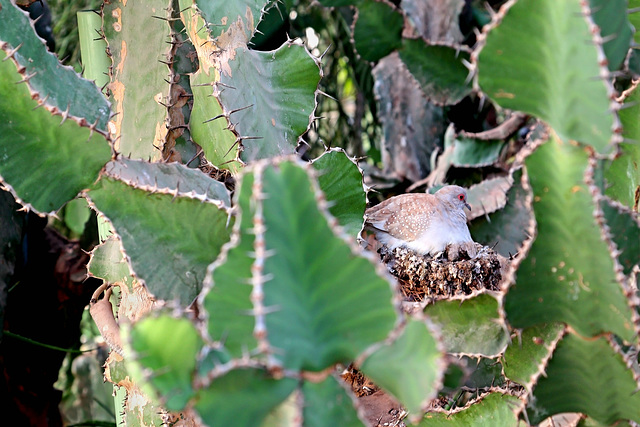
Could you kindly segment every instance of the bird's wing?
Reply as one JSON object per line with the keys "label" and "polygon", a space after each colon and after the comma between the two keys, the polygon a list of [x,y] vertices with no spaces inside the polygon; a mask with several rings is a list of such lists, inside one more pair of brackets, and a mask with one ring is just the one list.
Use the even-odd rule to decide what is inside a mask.
{"label": "bird's wing", "polygon": [[[410,194],[406,194],[389,199],[367,210],[365,214],[365,223],[375,230],[384,231],[393,237],[409,242],[416,240],[432,223],[432,212],[425,208],[425,201],[429,200],[432,196],[426,194],[422,195]],[[398,221],[398,216],[402,216],[402,220]]]}

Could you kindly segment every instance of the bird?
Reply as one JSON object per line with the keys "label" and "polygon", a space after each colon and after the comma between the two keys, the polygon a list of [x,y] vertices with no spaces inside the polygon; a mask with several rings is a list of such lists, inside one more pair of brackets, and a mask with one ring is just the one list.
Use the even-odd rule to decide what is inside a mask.
{"label": "bird", "polygon": [[421,255],[427,255],[434,256],[450,247],[452,255],[450,258],[457,258],[460,247],[464,249],[471,258],[476,257],[476,248],[467,225],[467,219],[464,208],[471,210],[470,206],[467,202],[467,193],[465,189],[456,185],[446,185],[433,194],[421,193],[404,194],[392,197],[366,210],[364,228],[373,232],[377,241],[392,250],[398,247],[405,247]]}

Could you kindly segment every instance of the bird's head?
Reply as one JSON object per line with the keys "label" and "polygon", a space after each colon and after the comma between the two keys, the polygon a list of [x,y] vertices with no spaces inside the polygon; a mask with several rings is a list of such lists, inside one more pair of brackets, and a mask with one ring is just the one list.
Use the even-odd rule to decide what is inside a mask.
{"label": "bird's head", "polygon": [[467,209],[471,210],[470,206],[467,202],[467,193],[465,189],[459,186],[455,185],[449,185],[443,187],[436,192],[435,195],[438,199],[462,210],[466,207]]}

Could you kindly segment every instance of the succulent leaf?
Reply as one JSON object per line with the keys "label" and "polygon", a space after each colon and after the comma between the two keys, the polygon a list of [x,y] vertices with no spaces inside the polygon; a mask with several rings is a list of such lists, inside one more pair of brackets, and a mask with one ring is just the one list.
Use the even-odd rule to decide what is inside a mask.
{"label": "succulent leaf", "polygon": [[499,313],[499,303],[492,295],[482,294],[469,299],[446,301],[438,301],[427,306],[424,311],[431,320],[439,326],[444,346],[449,353],[463,354],[470,356],[496,357],[504,351],[510,339],[505,321],[501,317]]}
{"label": "succulent leaf", "polygon": [[349,235],[356,236],[360,231],[366,206],[366,194],[363,189],[363,179],[362,172],[357,165],[342,149],[331,149],[312,162],[313,166],[318,172],[318,183],[323,192],[328,203],[330,212],[346,230]]}
{"label": "succulent leaf", "polygon": [[563,140],[574,140],[591,145],[600,153],[608,153],[612,151],[611,141],[615,118],[610,109],[610,95],[613,91],[609,83],[600,77],[609,72],[600,65],[602,53],[599,44],[590,42],[593,38],[588,20],[584,16],[579,0],[556,1],[552,0],[525,0],[509,3],[509,7],[503,7],[494,20],[479,52],[475,52],[479,86],[491,99],[502,107],[525,112],[536,116],[548,122]]}
{"label": "succulent leaf", "polygon": [[424,39],[404,39],[399,53],[400,57],[412,74],[420,84],[426,97],[438,105],[449,105],[457,103],[471,92],[471,86],[469,82],[469,71],[462,61],[469,61],[470,56],[467,52],[456,47],[444,45],[428,44]]}
{"label": "succulent leaf", "polygon": [[438,341],[424,321],[411,319],[393,342],[382,346],[364,360],[361,366],[362,371],[378,385],[388,391],[400,401],[410,412],[414,421],[420,418],[429,400],[435,396],[442,382],[442,374],[446,363]]}
{"label": "succulent leaf", "polygon": [[148,190],[139,189],[115,178],[103,177],[88,194],[96,209],[108,217],[121,238],[124,249],[130,259],[132,269],[138,277],[144,281],[148,289],[155,297],[166,300],[178,299],[185,306],[192,302],[200,291],[206,268],[218,255],[221,247],[229,238],[227,223],[229,219],[228,213],[221,203],[206,202],[186,194],[163,192],[152,193]]}
{"label": "succulent leaf", "polygon": [[[17,71],[16,66],[9,58],[4,50],[0,50],[0,123],[0,173],[4,185],[11,189],[14,196],[37,212],[44,213],[54,212],[84,189],[88,188],[97,177],[100,170],[111,157],[111,148],[103,135],[97,132],[93,128],[81,126],[76,119],[47,111],[47,107],[52,108],[47,101],[33,99],[27,84],[17,84],[24,76]],[[51,191],[51,185],[55,185],[55,191]],[[2,8],[12,8],[13,4]],[[86,121],[79,121],[86,125]]]}
{"label": "succulent leaf", "polygon": [[366,60],[371,62],[375,62],[397,49],[402,45],[402,32],[404,24],[404,19],[402,13],[389,2],[376,0],[363,0],[358,3],[357,16],[353,30],[353,35],[355,47],[361,57]]}
{"label": "succulent leaf", "polygon": [[[131,347],[135,355],[129,364],[132,377],[139,384],[150,383],[161,398],[165,407],[171,411],[182,410],[195,394],[192,383],[196,362],[196,357],[203,345],[203,341],[191,320],[183,318],[176,318],[165,314],[157,316],[149,316],[134,324],[130,330]],[[148,378],[144,377],[145,370],[150,370],[153,374]],[[146,390],[151,391],[151,387]]]}
{"label": "succulent leaf", "polygon": [[[80,77],[72,68],[62,65],[55,55],[47,51],[44,41],[37,36],[27,13],[19,9],[9,0],[0,0],[0,20],[3,24],[0,28],[0,44],[7,43],[5,50],[17,50],[12,56],[19,65],[25,68],[21,75],[30,76],[29,85],[33,92],[37,93],[40,99],[46,99],[49,106],[63,112],[67,111],[68,115],[86,120],[89,124],[95,124],[98,130],[106,131],[107,122],[110,114],[110,105],[94,83]],[[2,92],[5,99],[9,97]]]}
{"label": "succulent leaf", "polygon": [[505,307],[510,324],[522,328],[542,323],[557,322],[566,322],[582,335],[590,337],[609,330],[630,341],[635,334],[630,305],[615,273],[615,267],[609,247],[603,239],[603,231],[595,219],[596,205],[585,182],[588,166],[588,156],[583,148],[551,138],[526,159],[526,165],[534,195],[533,207],[538,225],[537,236],[526,258],[522,260],[517,273],[517,281],[508,291],[505,302]]}

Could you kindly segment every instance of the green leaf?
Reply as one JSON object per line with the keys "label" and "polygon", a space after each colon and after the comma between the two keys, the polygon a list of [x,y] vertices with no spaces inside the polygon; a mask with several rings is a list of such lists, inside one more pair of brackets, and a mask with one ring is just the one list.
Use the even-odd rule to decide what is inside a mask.
{"label": "green leaf", "polygon": [[440,105],[449,105],[456,104],[471,92],[471,86],[468,82],[469,71],[462,62],[464,60],[469,61],[470,56],[467,52],[445,45],[438,45],[428,44],[424,39],[404,39],[399,53],[400,57],[412,74],[420,84],[426,97],[433,102]]}
{"label": "green leaf", "polygon": [[[3,24],[0,28],[0,45],[4,42],[9,44],[5,49],[13,49],[20,47],[13,57],[21,66],[25,68],[24,75],[33,75],[29,81],[30,87],[38,94],[40,99],[46,99],[48,105],[55,107],[62,112],[68,110],[69,115],[84,119],[90,124],[97,123],[97,128],[105,132],[110,113],[109,104],[95,84],[80,77],[72,68],[62,65],[56,56],[48,51],[43,41],[35,33],[28,14],[19,9],[9,0],[0,0],[0,20]],[[6,100],[13,99],[8,93],[2,90],[2,97]],[[52,141],[67,141],[65,137]],[[2,80],[7,80],[3,75]]]}
{"label": "green leaf", "polygon": [[66,204],[63,211],[64,213],[64,223],[72,232],[78,235],[82,234],[85,228],[85,225],[91,215],[91,211],[85,198],[79,198],[70,201]]}
{"label": "green leaf", "polygon": [[[82,127],[73,119],[64,120],[59,116],[53,115],[44,108],[37,108],[38,102],[32,99],[29,89],[26,84],[17,84],[22,78],[12,61],[7,59],[6,52],[0,51],[0,174],[4,183],[12,188],[14,194],[38,212],[46,213],[59,210],[61,206],[74,197],[82,190],[88,188],[97,177],[100,170],[111,157],[111,150],[104,136],[86,127]],[[13,8],[12,4],[4,7],[0,14],[7,8]]]}
{"label": "green leaf", "polygon": [[545,367],[547,360],[552,354],[555,348],[557,341],[561,338],[565,328],[563,324],[557,323],[536,326],[523,330],[519,336],[515,337],[513,341],[506,350],[504,357],[504,373],[509,379],[522,385],[529,391],[531,391],[540,375],[544,375]]}
{"label": "green leaf", "polygon": [[117,161],[110,161],[105,168],[106,173],[111,177],[125,182],[134,187],[154,191],[169,192],[209,201],[220,200],[225,207],[230,207],[230,195],[224,184],[213,179],[198,169],[192,169],[178,163],[151,163],[139,160],[132,160],[120,157]]}
{"label": "green leaf", "polygon": [[404,19],[402,14],[390,3],[372,0],[363,0],[358,4],[357,15],[353,30],[353,36],[356,49],[360,56],[367,61],[374,62],[379,60],[401,46],[402,42],[402,32],[404,24]]}
{"label": "green leaf", "polygon": [[523,403],[517,397],[498,393],[491,393],[480,399],[468,407],[454,413],[446,412],[441,413],[429,412],[417,426],[419,427],[458,426],[462,427],[469,426],[483,427],[506,426],[518,426],[518,421],[517,410]]}
{"label": "green leaf", "polygon": [[[223,118],[223,111],[219,101],[211,97],[212,89],[209,77],[202,69],[191,75],[191,87],[194,99],[190,122],[190,128],[193,139],[202,147],[205,157],[214,165],[219,168],[229,169],[233,171],[238,171],[238,164],[233,162],[237,153],[233,149],[236,144],[236,137],[230,129],[228,121]],[[219,119],[209,120],[215,117],[220,117]]]}
{"label": "green leaf", "polygon": [[527,200],[528,194],[522,183],[522,169],[513,172],[513,184],[507,193],[507,202],[504,208],[490,215],[488,219],[484,215],[477,218],[470,224],[470,231],[475,241],[491,247],[501,255],[507,258],[520,252],[525,241],[535,229],[535,221],[533,211]]}
{"label": "green leaf", "polygon": [[382,346],[372,354],[362,363],[361,370],[379,386],[390,392],[394,396],[413,414],[414,421],[421,416],[429,399],[435,397],[444,374],[445,366],[444,356],[438,347],[438,342],[424,322],[410,319],[401,334],[393,343]]}
{"label": "green leaf", "polygon": [[640,14],[639,10],[640,6],[640,0],[629,0],[628,5],[629,11],[633,11],[632,13],[628,13],[628,19],[634,30],[633,36],[633,40],[636,44],[640,44]]}
{"label": "green leaf", "polygon": [[351,398],[345,390],[343,386],[337,382],[342,380],[330,376],[320,383],[305,381],[301,388],[304,403],[303,410],[304,426],[311,427],[336,426],[364,426],[363,422],[359,419]]}
{"label": "green leaf", "polygon": [[223,254],[211,267],[206,280],[211,282],[212,286],[205,295],[203,302],[203,308],[208,312],[208,333],[214,341],[222,341],[229,352],[236,357],[241,357],[244,350],[256,348],[257,342],[253,336],[253,331],[255,320],[250,314],[253,307],[250,298],[252,288],[249,284],[252,277],[251,268],[254,260],[250,255],[254,250],[255,236],[249,232],[253,226],[253,216],[255,212],[255,205],[251,200],[254,177],[252,174],[243,175],[236,189],[234,204],[237,209],[232,241],[223,250]]}
{"label": "green leaf", "polygon": [[[144,383],[148,381],[157,391],[156,395],[160,396],[166,409],[173,411],[182,410],[190,399],[195,395],[192,385],[192,379],[195,371],[196,357],[202,347],[203,342],[192,322],[187,319],[176,318],[166,315],[160,315],[156,317],[146,317],[133,325],[130,333],[131,347],[135,353],[131,371],[138,383]],[[150,378],[144,380],[142,372],[147,369],[152,372]]]}
{"label": "green leaf", "polygon": [[480,355],[486,357],[495,357],[502,353],[510,339],[506,325],[499,313],[499,303],[494,297],[485,294],[461,301],[439,301],[426,307],[424,311],[427,316],[440,327],[445,349],[450,353],[462,353],[468,355]]}
{"label": "green leaf", "polygon": [[120,243],[116,236],[111,235],[108,239],[101,243],[93,249],[90,260],[87,267],[91,276],[100,278],[109,283],[125,283],[132,291],[133,281],[132,273],[121,249]]}
{"label": "green leaf", "polygon": [[628,18],[627,9],[628,0],[589,0],[593,20],[600,29],[600,35],[604,39],[603,48],[608,61],[608,70],[613,71],[618,70],[625,58],[629,50],[632,38],[633,30]]}
{"label": "green leaf", "polygon": [[523,0],[515,3],[507,10],[503,20],[487,34],[486,43],[480,52],[477,60],[479,85],[484,92],[502,107],[525,112],[536,116],[548,122],[563,140],[574,140],[591,145],[600,153],[610,152],[613,119],[606,83],[598,78],[601,74],[598,58],[598,48],[591,42],[592,38],[587,21],[583,16],[579,0]]}
{"label": "green leaf", "polygon": [[178,299],[183,306],[189,305],[200,291],[206,268],[218,255],[221,247],[229,238],[229,232],[227,228],[228,212],[214,204],[181,195],[177,197],[170,193],[152,193],[130,186],[123,182],[112,178],[105,177],[99,181],[89,193],[89,197],[99,211],[109,218],[120,237],[124,248],[131,261],[131,266],[136,275],[145,282],[150,292],[158,298],[166,300]]}
{"label": "green leaf", "polygon": [[627,275],[631,274],[634,266],[640,264],[640,233],[640,218],[638,213],[623,209],[605,200],[601,204],[607,225],[613,241],[620,252],[618,259],[623,269],[623,273]]}
{"label": "green leaf", "polygon": [[216,378],[209,387],[198,391],[194,407],[206,425],[215,426],[241,426],[253,427],[260,424],[270,411],[281,403],[295,390],[297,381],[290,378],[285,378],[277,380],[271,378],[263,371],[252,369],[241,369],[231,371],[223,376]]}
{"label": "green leaf", "polygon": [[355,236],[359,233],[362,226],[364,212],[366,207],[366,195],[363,189],[363,175],[357,164],[341,149],[331,149],[312,162],[313,166],[318,172],[318,182],[329,204],[329,211],[347,231],[349,235]]}
{"label": "green leaf", "polygon": [[[262,17],[270,2],[269,0],[238,0],[230,2],[226,2],[199,0],[193,0],[195,4],[208,24],[211,34],[213,38],[217,37],[228,31],[230,27],[238,22],[242,23],[238,27],[245,31],[246,43],[250,40]],[[181,3],[181,9],[185,8],[183,0]]]}
{"label": "green leaf", "polygon": [[113,63],[110,70],[111,80],[109,87],[115,115],[112,121],[116,133],[115,145],[116,151],[127,157],[146,160],[160,160],[162,155],[161,149],[164,145],[167,129],[165,122],[168,110],[162,104],[167,104],[170,86],[167,80],[169,72],[167,65],[161,62],[168,60],[171,47],[171,29],[167,21],[159,18],[164,18],[171,9],[171,0],[151,0],[143,2],[135,2],[123,0],[115,0],[105,3],[103,10],[103,29]]}
{"label": "green leaf", "polygon": [[552,139],[540,147],[525,160],[534,195],[534,210],[538,225],[538,234],[528,254],[518,268],[516,284],[509,288],[505,302],[505,308],[509,322],[513,327],[523,328],[542,323],[566,322],[585,337],[611,331],[629,341],[635,336],[630,308],[621,286],[616,280],[613,263],[607,243],[602,240],[601,231],[594,218],[595,204],[583,179],[588,163],[587,153],[582,148]]}
{"label": "green leaf", "polygon": [[492,140],[488,141],[471,139],[473,138],[457,137],[454,142],[454,148],[451,161],[454,166],[461,167],[479,167],[492,165],[497,161],[504,146],[505,142],[501,140]]}
{"label": "green leaf", "polygon": [[[637,211],[639,200],[635,197],[640,197],[640,90],[636,87],[625,100],[623,107],[619,113],[623,129],[624,142],[619,144],[620,155],[610,163],[609,167],[605,171],[605,178],[607,182],[605,194],[610,197]],[[640,17],[640,13],[636,14]]]}
{"label": "green leaf", "polygon": [[[254,323],[266,325],[266,341],[274,350],[272,357],[288,369],[320,371],[333,364],[352,360],[369,345],[385,338],[395,322],[395,313],[391,305],[391,290],[388,282],[377,274],[371,261],[356,254],[346,242],[335,236],[323,212],[317,208],[315,188],[307,171],[293,162],[285,161],[274,165],[259,163],[256,168],[246,170],[237,198],[241,221],[237,245],[213,268],[213,287],[205,299],[205,307],[209,314],[209,328],[212,338],[225,337],[225,345],[235,358],[253,349],[256,342],[252,335]],[[249,297],[259,284],[264,295],[260,308],[250,304]],[[263,234],[256,230],[256,224],[264,224]],[[355,313],[353,306],[360,307]]]}
{"label": "green leaf", "polygon": [[[228,62],[229,71],[225,71],[224,65],[220,80],[225,89],[219,92],[218,99],[226,111],[241,110],[231,114],[230,121],[240,136],[244,149],[241,154],[243,161],[249,161],[292,153],[298,142],[298,138],[305,133],[310,124],[310,120],[316,105],[315,94],[320,78],[319,69],[315,59],[311,57],[305,47],[293,43],[283,45],[275,51],[261,52],[238,48],[234,59]],[[256,136],[260,139],[249,139]]]}
{"label": "green leaf", "polygon": [[571,412],[585,413],[597,421],[609,425],[618,420],[631,420],[637,423],[640,422],[640,396],[637,392],[638,386],[631,370],[627,366],[622,356],[610,344],[606,337],[593,340],[583,339],[573,334],[568,334],[558,344],[546,368],[546,375],[539,379],[528,407],[529,420],[535,425],[552,414]]}
{"label": "green leaf", "polygon": [[370,259],[359,256],[341,239],[335,236],[324,215],[318,209],[309,175],[301,168],[290,161],[264,169],[262,197],[262,205],[266,230],[264,234],[266,253],[275,254],[264,260],[264,276],[272,279],[265,284],[264,306],[282,308],[266,315],[266,323],[270,344],[283,353],[274,355],[289,369],[321,370],[337,362],[348,362],[373,343],[385,338],[396,320],[396,313],[390,303],[391,289],[387,280],[378,275]]}

